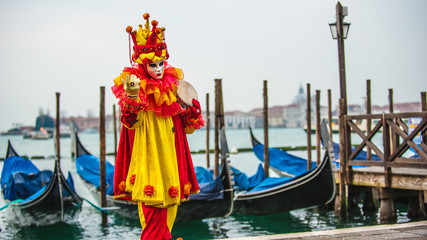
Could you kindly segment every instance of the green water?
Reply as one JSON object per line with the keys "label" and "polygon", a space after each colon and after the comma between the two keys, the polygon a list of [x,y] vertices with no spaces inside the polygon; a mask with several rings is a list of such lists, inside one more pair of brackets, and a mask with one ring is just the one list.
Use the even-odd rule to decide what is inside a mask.
{"label": "green water", "polygon": [[[339,228],[374,225],[378,224],[378,215],[375,213],[352,212],[347,219],[342,219],[336,216],[330,211],[324,211],[316,209],[307,209],[305,210],[295,210],[290,212],[258,217],[238,215],[233,215],[223,218],[212,218],[199,221],[179,222],[175,223],[172,234],[174,240],[178,237],[182,237],[186,240],[229,238],[247,236],[258,236],[262,235],[325,230]],[[99,213],[87,206],[85,206],[78,220],[75,224],[56,224],[51,226],[39,227],[21,227],[9,225],[2,219],[1,224],[2,231],[0,234],[0,239],[28,239],[32,240],[53,239],[62,239],[66,240],[83,239],[138,239],[141,231],[138,219],[128,219],[114,215],[109,216],[107,227],[101,227],[101,219]],[[397,222],[401,223],[410,221],[406,218],[406,212],[399,209]],[[403,205],[398,207],[403,209]]]}
{"label": "green water", "polygon": [[[375,225],[379,224],[377,212],[365,213],[358,209],[351,212],[346,220],[336,216],[333,211],[314,209],[304,209],[262,217],[254,216],[233,215],[222,218],[214,218],[197,221],[175,223],[172,233],[174,239],[182,237],[186,240],[213,239],[228,238],[297,232],[316,231],[349,227]],[[107,227],[102,226],[100,213],[88,204],[84,202],[82,211],[75,223],[71,224],[56,224],[51,226],[37,227],[20,227],[9,222],[7,209],[0,211],[0,239],[27,239],[31,240],[60,239],[89,239],[112,240],[139,239],[141,231],[139,219],[129,219],[114,215],[109,215]],[[24,139],[20,136],[9,137],[17,152],[22,155],[50,157],[54,155],[54,148],[53,139],[39,141]],[[270,129],[270,146],[299,146],[306,145],[306,135],[302,129]],[[77,193],[92,202],[96,202],[76,174],[74,163],[70,158],[70,139],[61,139],[61,166],[65,174],[69,170],[74,178]],[[251,175],[256,172],[259,162],[253,153],[230,154],[231,165]],[[248,130],[228,130],[227,135],[229,148],[247,148],[251,146]],[[88,150],[97,156],[99,152],[99,136],[95,134],[81,134],[80,138]],[[191,149],[196,151],[205,148],[205,132],[202,130],[188,137]],[[34,164],[41,169],[53,169],[53,158],[41,160],[33,160]],[[409,222],[405,205],[398,205],[398,223]],[[197,154],[193,156],[194,166],[206,166],[205,154]],[[8,136],[0,136],[0,156],[5,156]],[[107,152],[112,152],[114,148],[113,133],[107,133]],[[307,152],[303,151],[290,152],[306,159]],[[262,129],[255,129],[255,135],[262,141]],[[4,201],[0,198],[0,207],[4,205]],[[213,155],[211,155],[211,167],[213,164]],[[111,156],[106,159],[112,162]],[[316,156],[314,150],[311,156]],[[4,162],[0,162],[1,169]],[[333,139],[339,139],[335,135]],[[211,143],[213,149],[212,138]]]}

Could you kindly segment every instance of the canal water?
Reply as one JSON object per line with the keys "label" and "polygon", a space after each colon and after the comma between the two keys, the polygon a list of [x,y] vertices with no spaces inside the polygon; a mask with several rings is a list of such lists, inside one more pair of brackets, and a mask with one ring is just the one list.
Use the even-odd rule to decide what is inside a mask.
{"label": "canal water", "polygon": [[[379,217],[377,213],[364,213],[360,210],[352,211],[346,219],[339,218],[331,211],[313,208],[311,209],[303,209],[266,216],[248,216],[232,214],[231,216],[220,218],[213,218],[196,221],[182,222],[176,222],[172,231],[173,239],[180,237],[190,240],[228,238],[297,232],[315,231],[350,227],[374,225],[379,224]],[[27,239],[31,240],[60,239],[100,239],[104,240],[131,239],[138,239],[141,231],[139,219],[128,219],[112,214],[108,215],[108,226],[102,226],[100,213],[89,204],[85,202],[81,213],[74,224],[58,224],[40,227],[22,227],[12,224],[8,218],[7,209],[0,211],[0,239]],[[21,136],[0,136],[0,156],[4,157],[6,153],[7,140],[10,139],[15,149],[21,156],[25,155],[33,159],[34,164],[42,170],[47,169],[53,169],[55,151],[53,139],[43,140],[35,140],[25,139]],[[306,146],[306,132],[299,128],[279,128],[269,130],[269,139],[270,147],[293,146]],[[96,203],[77,175],[74,163],[71,158],[71,145],[70,138],[61,138],[61,166],[64,173],[71,172],[78,194],[92,202]],[[230,155],[231,165],[250,175],[255,173],[260,162],[252,152],[243,152]],[[245,129],[226,131],[229,149],[251,148],[249,131]],[[80,136],[81,141],[92,154],[99,155],[99,135],[95,133],[83,133]],[[192,151],[204,150],[206,142],[206,130],[202,129],[187,137]],[[407,210],[405,205],[398,205],[398,223],[410,222],[412,220],[407,218]],[[206,166],[206,154],[193,154],[193,161],[195,166]],[[114,137],[112,133],[106,133],[107,153],[112,153],[114,149]],[[263,141],[263,129],[254,129],[254,133],[258,140]],[[290,153],[307,159],[307,151],[291,151]],[[213,149],[213,131],[211,131],[210,149]],[[312,151],[312,159],[316,160],[316,152]],[[107,155],[107,160],[113,163],[114,159]],[[354,143],[358,143],[358,137],[352,137]],[[0,198],[0,208],[6,203]],[[213,166],[213,154],[210,158],[210,165]],[[312,135],[312,143],[316,143],[315,135]],[[381,145],[380,135],[376,141]],[[338,135],[334,136],[334,140],[338,140]],[[0,169],[4,163],[0,161]]]}

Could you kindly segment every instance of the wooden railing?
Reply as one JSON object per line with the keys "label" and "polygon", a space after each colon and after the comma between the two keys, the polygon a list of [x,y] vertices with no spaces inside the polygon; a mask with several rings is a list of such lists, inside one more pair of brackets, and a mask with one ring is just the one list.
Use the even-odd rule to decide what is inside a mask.
{"label": "wooden railing", "polygon": [[[371,166],[380,166],[384,167],[386,186],[390,187],[391,179],[391,168],[399,167],[406,168],[427,169],[427,147],[426,143],[427,121],[427,112],[415,112],[411,113],[396,113],[378,114],[356,115],[344,115],[344,136],[346,140],[344,143],[344,159],[340,159],[346,170],[347,179],[350,180],[352,173],[352,166],[356,165]],[[380,161],[370,159],[364,160],[354,160],[359,153],[365,149],[368,151],[368,157],[371,151],[381,159]],[[377,122],[372,129],[366,128],[366,131],[362,131],[356,122],[364,119],[371,122]],[[421,121],[415,129],[410,133],[407,123],[407,119],[416,117],[421,118]],[[351,142],[350,133],[355,131],[362,141],[358,146]],[[417,153],[418,158],[407,158],[403,156],[410,147]],[[376,134],[382,134],[383,147],[378,146],[372,140]],[[418,146],[413,140],[418,134],[422,134],[423,140]],[[351,146],[356,146],[352,152]]]}

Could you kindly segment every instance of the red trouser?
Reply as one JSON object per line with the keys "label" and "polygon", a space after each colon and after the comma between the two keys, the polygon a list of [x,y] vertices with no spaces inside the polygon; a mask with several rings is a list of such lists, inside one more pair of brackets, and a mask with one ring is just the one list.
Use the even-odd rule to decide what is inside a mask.
{"label": "red trouser", "polygon": [[159,208],[147,206],[142,202],[138,204],[138,208],[141,225],[143,230],[140,239],[143,240],[168,240],[172,238],[171,233],[172,227],[176,217],[178,207],[177,205],[166,208]]}

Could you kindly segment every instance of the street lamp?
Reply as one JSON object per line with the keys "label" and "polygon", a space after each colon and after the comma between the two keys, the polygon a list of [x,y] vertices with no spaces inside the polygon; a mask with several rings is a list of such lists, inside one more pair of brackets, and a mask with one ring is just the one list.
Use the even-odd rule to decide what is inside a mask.
{"label": "street lamp", "polygon": [[[337,22],[333,23],[329,23],[330,28],[332,37],[333,39],[337,39],[338,37]],[[351,24],[352,23],[343,22],[343,38],[346,39],[348,34],[349,28]]]}
{"label": "street lamp", "polygon": [[343,21],[344,17],[348,15],[347,7],[343,7],[339,1],[336,6],[336,22],[329,24],[332,36],[333,39],[337,39],[338,45],[339,68],[340,84],[340,98],[344,98],[344,114],[347,114],[347,107],[346,86],[345,60],[344,49],[344,41],[347,37],[349,28],[351,23],[344,23]]}
{"label": "street lamp", "polygon": [[[350,141],[350,134],[345,134],[345,132],[349,133],[350,131],[349,126],[344,123],[344,116],[347,115],[346,81],[344,49],[344,40],[347,36],[350,24],[343,22],[344,17],[348,15],[347,7],[343,8],[339,1],[336,6],[336,22],[328,25],[330,26],[333,39],[337,39],[338,45],[339,70],[340,84],[340,113],[339,122],[340,126],[339,130],[340,140],[339,152],[340,160],[340,185],[339,189],[340,203],[340,214],[343,218],[347,215],[348,207],[348,202],[346,198],[347,194],[346,185],[346,168],[348,167],[346,162],[348,156],[345,155],[352,152],[349,145]],[[343,151],[346,149],[348,151]]]}

